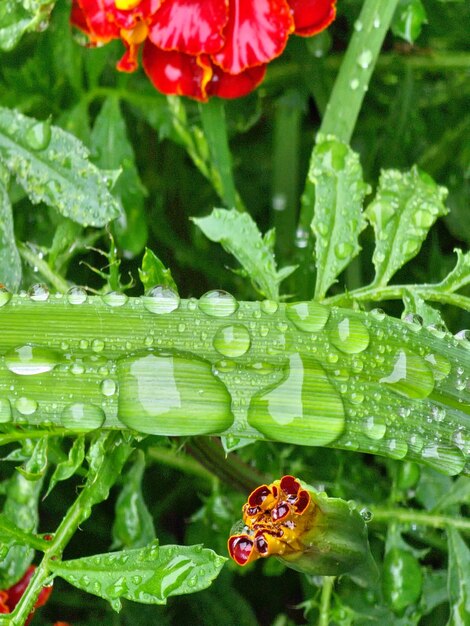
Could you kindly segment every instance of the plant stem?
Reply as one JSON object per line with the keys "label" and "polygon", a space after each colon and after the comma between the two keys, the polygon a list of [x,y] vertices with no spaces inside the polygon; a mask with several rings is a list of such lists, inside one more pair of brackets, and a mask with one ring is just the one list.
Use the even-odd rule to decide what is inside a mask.
{"label": "plant stem", "polygon": [[17,242],[17,248],[23,260],[28,263],[31,267],[36,268],[43,278],[60,293],[66,293],[70,286],[67,281],[53,271],[47,262],[37,254],[27,245],[21,242]]}
{"label": "plant stem", "polygon": [[318,626],[329,626],[330,622],[330,608],[331,598],[335,580],[335,577],[331,576],[324,576],[320,602],[320,610],[319,615]]}
{"label": "plant stem", "polygon": [[386,523],[395,522],[409,524],[413,524],[443,529],[449,526],[466,532],[470,532],[470,520],[461,517],[457,517],[433,514],[420,511],[400,508],[384,508],[372,506],[367,506],[373,515],[371,523]]}

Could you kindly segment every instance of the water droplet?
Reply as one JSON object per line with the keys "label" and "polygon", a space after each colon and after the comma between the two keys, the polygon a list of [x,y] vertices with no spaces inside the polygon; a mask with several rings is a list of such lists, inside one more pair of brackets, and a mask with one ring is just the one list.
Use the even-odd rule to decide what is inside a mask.
{"label": "water droplet", "polygon": [[378,16],[377,15],[374,19],[373,23],[373,27],[376,29],[380,28],[381,24],[380,17]]}
{"label": "water droplet", "polygon": [[80,340],[79,345],[80,349],[84,350],[88,349],[89,345],[89,341],[85,339],[81,339],[83,340]]}
{"label": "water droplet", "polygon": [[5,364],[8,369],[15,374],[28,376],[40,374],[51,371],[60,361],[60,355],[52,350],[36,346],[28,345],[24,345],[10,350],[5,356]]}
{"label": "water droplet", "polygon": [[435,380],[438,381],[445,379],[449,374],[451,369],[451,365],[449,361],[443,355],[437,354],[429,354],[424,357],[424,360],[430,364]]}
{"label": "water droplet", "polygon": [[382,417],[378,417],[370,416],[364,422],[364,431],[367,437],[373,440],[379,440],[383,438],[386,432],[386,426],[385,421]]}
{"label": "water droplet", "polygon": [[1,307],[7,304],[11,299],[12,295],[10,291],[5,287],[2,285],[0,285],[0,307]]}
{"label": "water droplet", "polygon": [[80,375],[84,373],[85,369],[85,368],[82,362],[74,362],[71,367],[70,369],[72,374],[76,375]]}
{"label": "water droplet", "polygon": [[159,314],[165,314],[170,313],[178,308],[180,303],[179,295],[171,289],[160,285],[158,285],[146,292],[146,295],[141,298],[145,308],[152,313]]}
{"label": "water droplet", "polygon": [[[470,330],[464,329],[455,334],[455,339],[457,339],[461,345],[467,349],[470,349]],[[0,299],[1,297],[1,291],[0,293]]]}
{"label": "water droplet", "polygon": [[210,362],[182,353],[143,353],[118,361],[119,400],[118,407],[118,417],[127,426],[139,432],[162,435],[181,435],[212,434],[226,430],[233,423],[233,416],[231,412],[231,398],[224,384],[213,374]]}
{"label": "water droplet", "polygon": [[294,244],[297,248],[302,249],[306,248],[308,246],[309,240],[309,232],[305,229],[299,226],[296,230],[295,236],[295,240]]}
{"label": "water droplet", "polygon": [[183,333],[186,329],[186,324],[184,323],[179,323],[178,326],[178,332]]}
{"label": "water droplet", "polygon": [[251,344],[251,340],[249,332],[247,328],[240,324],[223,326],[218,329],[214,337],[213,344],[214,348],[221,354],[228,357],[237,357],[241,356],[247,352]]}
{"label": "water droplet", "polygon": [[373,58],[373,54],[372,53],[369,49],[364,49],[360,54],[357,59],[357,62],[359,66],[363,69],[365,69],[369,68]]}
{"label": "water droplet", "polygon": [[101,427],[105,420],[105,415],[102,409],[98,406],[92,404],[82,403],[75,403],[65,406],[61,414],[61,423],[65,428],[77,431],[91,431]]}
{"label": "water droplet", "polygon": [[404,316],[403,320],[412,331],[418,331],[422,329],[423,323],[423,319],[419,314],[409,313]]}
{"label": "water droplet", "polygon": [[351,80],[349,84],[351,89],[354,90],[356,90],[359,86],[359,80],[356,78],[355,78]]}
{"label": "water droplet", "polygon": [[133,575],[131,578],[132,585],[133,584],[137,586],[141,584],[143,579],[142,580],[142,576],[138,575]]}
{"label": "water droplet", "polygon": [[428,229],[432,226],[435,220],[435,216],[429,211],[425,210],[416,210],[413,215],[413,221],[415,225],[419,228],[423,228]]}
{"label": "water droplet", "polygon": [[260,304],[261,311],[269,315],[276,313],[279,307],[278,303],[275,301],[267,299],[268,300],[263,300]]}
{"label": "water droplet", "polygon": [[335,252],[336,256],[340,259],[345,259],[349,257],[354,251],[354,246],[351,244],[347,242],[340,242],[342,243],[338,243],[335,247]]}
{"label": "water droplet", "polygon": [[427,326],[427,330],[436,337],[440,339],[444,338],[447,333],[447,331],[446,327],[442,324],[434,324]]}
{"label": "water droplet", "polygon": [[31,300],[39,302],[47,301],[49,297],[49,289],[45,284],[37,283],[30,287],[28,294]]}
{"label": "water droplet", "polygon": [[328,319],[330,312],[329,308],[313,301],[305,301],[286,305],[286,317],[300,330],[307,332],[319,332],[324,328]]}
{"label": "water droplet", "polygon": [[103,340],[99,339],[94,339],[92,342],[91,347],[94,352],[102,352],[105,346],[105,342]]}
{"label": "water droplet", "polygon": [[102,394],[108,397],[114,395],[116,391],[116,384],[114,380],[110,379],[105,379],[101,382],[100,387],[100,389]]}
{"label": "water droplet", "polygon": [[393,390],[402,395],[412,398],[425,398],[431,393],[434,387],[434,378],[430,368],[422,358],[415,354],[408,352],[402,349],[398,351],[393,358],[392,364],[392,368],[388,375],[381,378],[379,382],[389,384]]}
{"label": "water droplet", "polygon": [[422,460],[436,469],[447,475],[455,475],[460,473],[465,466],[466,460],[461,450],[455,447],[432,444],[424,447],[421,452]]}
{"label": "water droplet", "polygon": [[35,413],[38,407],[38,403],[34,399],[28,398],[23,396],[17,399],[15,403],[15,408],[23,415],[31,415]]}
{"label": "water droplet", "polygon": [[366,523],[371,521],[373,517],[373,515],[371,511],[365,507],[359,511],[361,516]]}
{"label": "water droplet", "polygon": [[352,404],[360,404],[363,402],[364,398],[364,394],[359,392],[352,392],[349,398]]}
{"label": "water droplet", "polygon": [[343,352],[349,354],[354,354],[362,352],[368,347],[370,339],[369,333],[364,324],[355,318],[345,317],[332,328],[329,333],[329,338],[333,345]]}
{"label": "water droplet", "polygon": [[12,419],[12,414],[10,401],[6,398],[0,398],[0,423],[7,423],[11,421]]}
{"label": "water droplet", "polygon": [[383,321],[385,319],[386,315],[384,311],[380,308],[375,308],[370,311],[370,315],[375,319],[379,321]]}
{"label": "water droplet", "polygon": [[405,457],[408,451],[408,447],[407,443],[394,438],[387,441],[387,447],[389,456],[396,459],[401,459]]}
{"label": "water droplet", "polygon": [[128,296],[123,293],[115,291],[110,291],[102,296],[102,299],[105,304],[111,307],[118,307],[122,306],[126,304],[128,300]]}
{"label": "water droplet", "polygon": [[214,369],[218,372],[222,373],[226,373],[230,372],[234,370],[237,364],[233,361],[224,359],[219,361],[214,364]]}
{"label": "water droplet", "polygon": [[354,28],[356,32],[361,32],[363,28],[363,25],[361,21],[360,20],[356,20],[354,24]]}
{"label": "water droplet", "polygon": [[234,297],[226,291],[220,290],[214,290],[207,292],[198,301],[199,309],[209,316],[218,317],[226,317],[233,314],[238,309],[238,303]]}
{"label": "water droplet", "polygon": [[30,148],[35,151],[40,151],[47,148],[51,139],[51,125],[47,122],[36,122],[25,132],[24,138],[29,147]]}
{"label": "water droplet", "polygon": [[289,357],[289,363],[285,370],[285,376],[282,381],[271,386],[254,396],[251,401],[248,414],[248,422],[267,437],[290,443],[306,445],[325,445],[335,440],[343,432],[345,418],[342,401],[320,364],[311,358],[298,354],[294,354]]}
{"label": "water droplet", "polygon": [[84,303],[87,299],[87,295],[86,290],[82,287],[77,286],[73,286],[68,290],[67,295],[67,299],[70,304],[75,305],[79,305]]}

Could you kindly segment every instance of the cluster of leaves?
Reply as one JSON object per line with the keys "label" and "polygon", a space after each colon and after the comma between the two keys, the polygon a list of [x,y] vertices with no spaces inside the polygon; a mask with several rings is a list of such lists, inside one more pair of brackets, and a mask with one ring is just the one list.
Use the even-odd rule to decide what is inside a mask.
{"label": "cluster of leaves", "polygon": [[[354,306],[390,299],[404,303],[388,305],[390,313],[419,314],[427,324],[443,324],[441,313],[427,302],[459,305],[445,316],[448,326],[456,330],[468,326],[469,255],[452,250],[470,243],[467,222],[470,115],[466,107],[468,54],[463,52],[470,10],[460,2],[429,2],[427,17],[420,0],[401,0],[372,83],[353,138],[354,150],[331,137],[319,137],[309,166],[311,140],[324,112],[342,51],[350,38],[361,2],[343,3],[334,29],[307,42],[293,40],[259,92],[225,107],[225,125],[220,102],[209,108],[158,95],[141,75],[117,75],[113,68],[113,46],[94,50],[80,48],[68,33],[69,2],[56,3],[46,32],[29,32],[44,27],[53,2],[6,0],[0,10],[0,280],[15,292],[40,280],[61,291],[71,284],[85,284],[98,292],[123,289],[122,276],[128,273],[146,289],[159,282],[189,297],[220,285],[242,298],[314,297]],[[36,533],[56,529],[63,549],[73,526],[82,525],[84,537],[74,536],[66,559],[51,566],[58,589],[37,623],[69,618],[74,624],[203,623],[290,625],[324,620],[324,582],[284,570],[277,562],[265,561],[240,571],[228,564],[209,590],[173,603],[170,596],[206,588],[222,568],[226,537],[244,499],[171,442],[147,436],[133,453],[124,440],[116,451],[105,435],[71,442],[52,437],[10,448],[5,459],[20,465],[14,472],[2,463],[3,513],[0,518],[0,587],[5,589],[22,575],[37,551],[50,551],[50,543]],[[337,583],[327,608],[329,624],[363,624],[380,620],[392,624],[463,624],[469,615],[470,553],[459,531],[459,520],[470,508],[469,479],[452,479],[428,469],[346,453],[263,443],[240,450],[236,460],[264,482],[289,472],[372,511],[371,537],[382,578],[376,588],[363,590],[344,579]],[[445,191],[413,164],[425,169],[449,189],[449,214],[444,204]],[[128,460],[118,494],[107,500],[109,490]],[[230,137],[236,179],[229,172],[225,129]],[[303,175],[308,174],[299,228],[297,217]],[[92,594],[86,602],[58,579]],[[219,204],[249,208],[249,213],[210,208]],[[225,272],[230,253],[242,268]],[[78,499],[72,500],[75,486],[84,484]],[[430,238],[428,229],[443,216]],[[138,610],[127,599],[145,603]],[[127,292],[142,293],[138,283]],[[86,522],[94,505],[93,522]]]}

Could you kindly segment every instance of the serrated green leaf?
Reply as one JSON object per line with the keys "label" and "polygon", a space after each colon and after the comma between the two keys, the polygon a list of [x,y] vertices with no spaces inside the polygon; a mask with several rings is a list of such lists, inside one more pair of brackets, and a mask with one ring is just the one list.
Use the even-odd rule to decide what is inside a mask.
{"label": "serrated green leaf", "polygon": [[9,51],[15,47],[25,32],[37,29],[42,29],[43,31],[56,0],[3,0],[0,4],[0,50]]}
{"label": "serrated green leaf", "polygon": [[21,282],[22,274],[22,269],[20,256],[16,245],[14,232],[12,208],[7,189],[8,175],[4,176],[5,173],[0,163],[0,283],[4,284],[10,291],[14,292],[18,291]]}
{"label": "serrated green leaf", "polygon": [[373,286],[385,286],[393,275],[408,261],[417,255],[431,227],[439,217],[449,212],[444,203],[447,193],[446,189],[437,185],[432,178],[414,166],[410,171],[402,173],[396,170],[386,170],[382,171],[376,196],[368,206],[365,213],[375,232],[376,242],[373,260],[376,272]]}
{"label": "serrated green leaf", "polygon": [[221,244],[225,250],[234,256],[248,273],[256,290],[265,297],[274,300],[279,300],[279,285],[282,279],[294,271],[295,267],[286,273],[286,267],[278,273],[274,255],[272,251],[273,235],[270,230],[263,238],[255,222],[248,213],[242,213],[235,210],[214,209],[209,216],[201,218],[191,218],[194,222],[210,240]]}
{"label": "serrated green leaf", "polygon": [[454,482],[449,490],[445,492],[435,506],[435,510],[442,510],[455,505],[463,505],[465,504],[470,505],[470,478],[466,476],[461,476]]}
{"label": "serrated green leaf", "polygon": [[395,12],[391,25],[391,29],[394,35],[400,37],[412,45],[419,36],[421,32],[423,24],[427,24],[427,14],[421,0],[400,0]]}
{"label": "serrated green leaf", "polygon": [[69,451],[67,459],[57,465],[50,479],[48,488],[44,498],[47,497],[58,482],[66,480],[75,474],[76,472],[81,466],[83,462],[85,453],[85,440],[84,436],[79,436],[73,443]]}
{"label": "serrated green leaf", "polygon": [[30,457],[24,465],[16,468],[25,478],[31,481],[37,481],[43,478],[47,469],[48,463],[47,453],[48,447],[48,437],[43,437],[36,440]]}
{"label": "serrated green leaf", "polygon": [[141,252],[147,240],[148,231],[144,208],[144,198],[146,194],[146,190],[141,181],[135,163],[135,156],[133,148],[127,136],[126,124],[121,112],[119,101],[114,97],[107,97],[96,119],[91,135],[91,145],[95,164],[106,170],[123,169],[112,190],[113,195],[124,209],[120,217],[113,225],[116,238],[120,246],[125,252],[127,256],[135,256]]}
{"label": "serrated green leaf", "polygon": [[457,263],[451,272],[439,283],[435,285],[435,288],[442,292],[454,292],[469,284],[470,282],[470,252],[464,253],[459,249],[455,249],[457,256]]}
{"label": "serrated green leaf", "polygon": [[331,136],[320,138],[313,151],[308,177],[315,187],[314,214],[311,226],[315,239],[315,252],[317,273],[315,289],[315,299],[322,299],[337,277],[360,251],[358,240],[360,234],[367,224],[362,213],[363,199],[370,188],[364,182],[358,155],[350,149],[348,145]]}
{"label": "serrated green leaf", "polygon": [[446,626],[466,626],[470,621],[470,551],[467,545],[456,529],[452,527],[448,527],[447,531],[448,541],[449,560],[447,584],[448,588],[450,611],[450,615]]}
{"label": "serrated green leaf", "polygon": [[155,286],[160,285],[171,289],[176,293],[178,293],[178,289],[173,279],[170,269],[166,268],[157,256],[150,249],[146,248],[141,267],[138,271],[140,279],[144,287],[145,291]]}
{"label": "serrated green leaf", "polygon": [[418,315],[422,318],[424,326],[435,325],[445,325],[440,311],[429,305],[413,290],[410,289],[405,292],[403,296],[404,310],[403,315],[414,314]]}
{"label": "serrated green leaf", "polygon": [[152,517],[146,505],[142,491],[142,481],[145,469],[145,454],[138,449],[136,461],[124,478],[124,484],[116,503],[114,524],[112,530],[113,542],[112,549],[121,548],[141,548],[151,543],[155,538],[155,531]]}
{"label": "serrated green leaf", "polygon": [[108,182],[111,178],[110,173],[101,171],[88,160],[89,153],[86,147],[78,140],[58,127],[37,120],[0,106],[0,160],[16,177],[19,183],[25,190],[33,203],[44,202],[65,216],[83,225],[102,226],[120,215],[119,206],[109,191]]}
{"label": "serrated green leaf", "polygon": [[146,604],[165,604],[168,597],[196,592],[208,587],[217,576],[226,560],[211,550],[196,546],[182,546],[170,545],[159,547],[155,541],[149,547],[99,555],[61,562],[51,562],[51,568],[55,573],[76,587],[99,596],[113,603],[113,608],[119,610],[120,597]]}

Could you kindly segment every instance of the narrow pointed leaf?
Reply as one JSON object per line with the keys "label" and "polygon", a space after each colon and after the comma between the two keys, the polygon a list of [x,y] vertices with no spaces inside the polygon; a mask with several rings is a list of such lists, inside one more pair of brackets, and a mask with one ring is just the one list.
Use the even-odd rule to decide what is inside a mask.
{"label": "narrow pointed leaf", "polygon": [[98,555],[68,561],[51,563],[51,569],[58,575],[76,587],[99,596],[113,603],[113,608],[119,608],[119,599],[124,598],[146,604],[165,604],[168,597],[196,592],[208,587],[219,573],[226,559],[201,546],[183,546],[169,545],[161,547],[155,542],[148,547]]}
{"label": "narrow pointed leaf", "polygon": [[469,284],[470,282],[470,252],[464,253],[459,249],[455,249],[457,256],[457,262],[453,270],[435,287],[444,292],[454,292]]}
{"label": "narrow pointed leaf", "polygon": [[0,107],[0,160],[16,177],[18,182],[25,190],[33,203],[45,202],[67,217],[83,225],[102,226],[120,215],[119,207],[108,188],[108,182],[112,181],[115,172],[102,172],[88,160],[89,153],[86,147],[78,140],[58,127],[50,125],[47,121],[39,121],[6,108]]}
{"label": "narrow pointed leaf", "polygon": [[450,526],[447,530],[449,552],[448,587],[450,614],[447,626],[465,626],[469,623],[470,615],[470,551],[466,543],[456,529]]}
{"label": "narrow pointed leaf", "polygon": [[420,0],[401,0],[398,5],[391,24],[391,29],[394,35],[400,37],[412,45],[420,35],[423,24],[427,24],[427,17],[425,8]]}
{"label": "narrow pointed leaf", "polygon": [[366,214],[375,231],[376,243],[373,259],[376,272],[374,286],[385,286],[394,274],[406,263],[417,255],[431,227],[439,217],[449,212],[444,203],[447,193],[446,189],[437,185],[430,176],[414,167],[408,172],[402,173],[396,170],[384,170],[381,175],[376,196],[367,208]]}
{"label": "narrow pointed leaf", "polygon": [[145,290],[147,290],[157,285],[161,285],[171,289],[176,293],[178,293],[178,289],[173,279],[170,269],[166,268],[157,256],[150,249],[146,248],[142,262],[142,266],[139,270],[139,276]]}
{"label": "narrow pointed leaf", "polygon": [[286,274],[280,276],[277,270],[275,258],[272,249],[272,233],[267,238],[263,238],[255,222],[248,213],[241,213],[234,210],[214,209],[209,216],[201,218],[192,218],[195,223],[211,241],[221,243],[224,249],[237,259],[250,277],[257,291],[268,299],[277,300],[279,296],[279,284]]}
{"label": "narrow pointed leaf", "polygon": [[358,155],[344,143],[332,137],[321,138],[313,151],[308,178],[315,185],[314,215],[311,225],[315,238],[315,250],[317,274],[315,290],[315,299],[322,299],[339,274],[344,270],[361,249],[357,239],[366,225],[362,212],[362,208],[364,197],[368,191],[368,187],[364,182]]}
{"label": "narrow pointed leaf", "polygon": [[48,495],[59,481],[63,481],[73,476],[83,463],[85,451],[85,441],[84,436],[79,436],[73,443],[73,444],[69,451],[68,458],[57,465],[50,479],[49,486],[44,498]]}
{"label": "narrow pointed leaf", "polygon": [[6,186],[6,181],[2,175],[3,168],[0,167],[0,283],[4,284],[10,291],[16,292],[19,288],[21,281],[22,274],[21,259],[15,241],[12,209]]}

